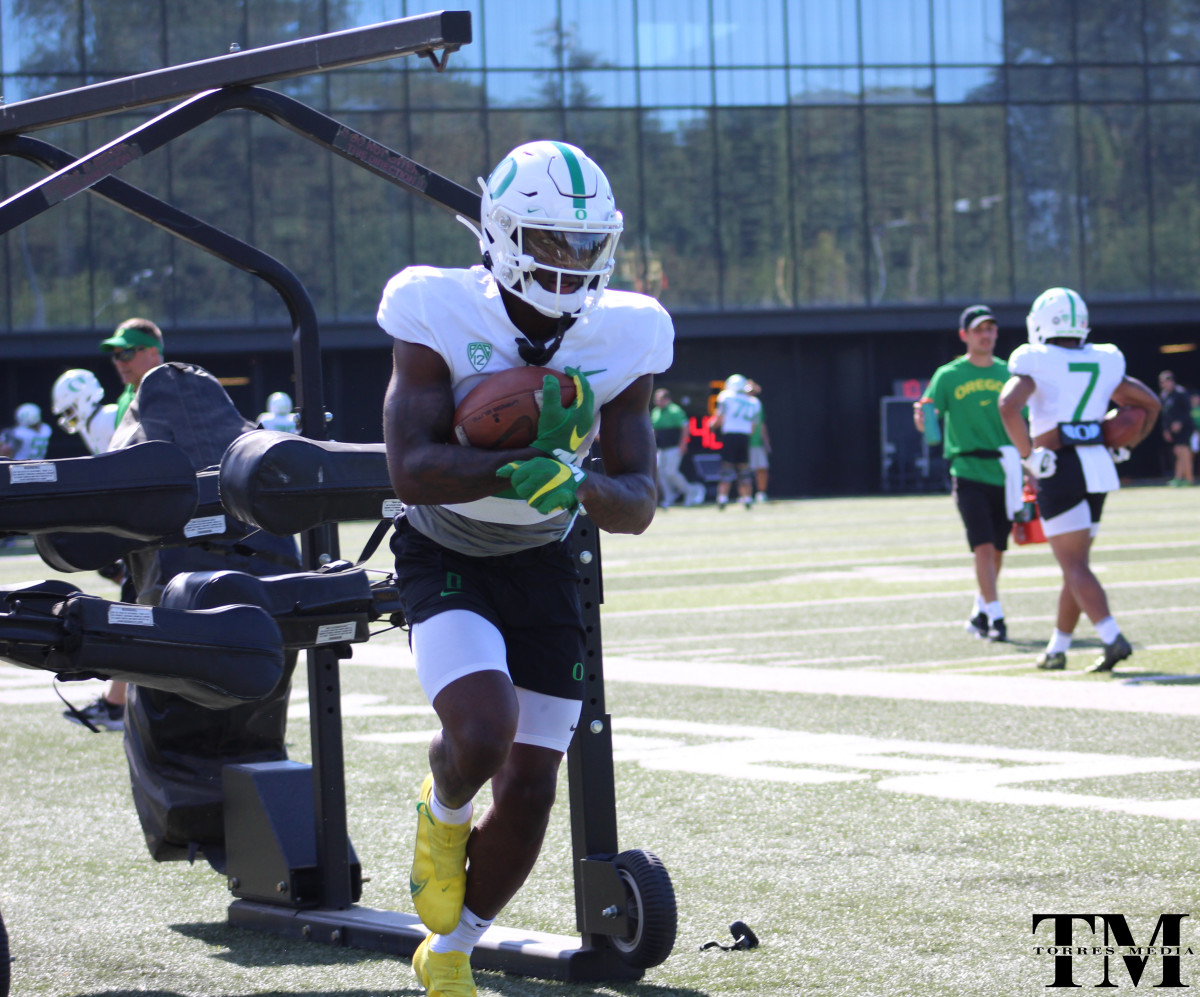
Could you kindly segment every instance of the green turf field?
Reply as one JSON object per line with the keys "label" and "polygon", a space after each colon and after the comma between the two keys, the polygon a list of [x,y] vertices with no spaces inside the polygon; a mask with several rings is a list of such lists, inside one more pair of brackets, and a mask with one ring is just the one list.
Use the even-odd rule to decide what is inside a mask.
{"label": "green turf field", "polygon": [[[957,997],[1055,993],[1051,925],[1031,933],[1033,914],[1122,913],[1138,945],[1148,945],[1160,915],[1183,913],[1182,983],[1200,985],[1200,521],[1200,491],[1133,487],[1111,496],[1093,561],[1136,655],[1110,676],[1082,673],[1100,648],[1090,624],[1082,623],[1065,674],[1031,668],[1051,629],[1059,575],[1045,544],[1011,550],[1000,582],[1012,643],[989,645],[963,633],[973,581],[959,522],[947,496],[777,502],[753,510],[677,509],[661,515],[643,537],[604,537],[604,627],[608,709],[612,712],[621,846],[651,849],[667,863],[679,899],[679,936],[674,954],[637,984],[571,985],[479,972],[481,995],[830,995]],[[0,902],[15,954],[14,995],[417,995],[407,961],[227,928],[225,882],[205,865],[153,864],[140,840],[119,734],[94,735],[63,720],[47,674],[0,665]],[[407,911],[412,799],[425,767],[424,733],[434,729],[401,637],[392,632],[361,646],[342,670],[350,831],[367,876],[363,905]],[[574,918],[565,786],[541,863],[500,921],[515,928],[572,934]],[[27,548],[0,554],[0,584],[51,576]],[[763,943],[755,951],[699,951],[740,918]],[[309,760],[305,684],[300,680],[292,708],[291,757]],[[1102,955],[1075,957],[1074,982],[1091,989],[1103,979]],[[1136,992],[1119,950],[1108,969],[1116,993]],[[91,573],[69,577],[88,591],[115,599],[114,588]],[[1104,945],[1103,933],[1076,922],[1075,945]],[[1162,960],[1152,955],[1137,990],[1162,980]],[[344,552],[353,553],[367,528],[343,527]],[[66,690],[81,705],[101,687],[91,683]]]}

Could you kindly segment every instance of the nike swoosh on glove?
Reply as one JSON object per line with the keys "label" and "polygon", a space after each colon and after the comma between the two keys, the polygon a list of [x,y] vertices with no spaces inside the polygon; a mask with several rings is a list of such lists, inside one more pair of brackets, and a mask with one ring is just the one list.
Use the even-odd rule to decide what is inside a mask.
{"label": "nike swoosh on glove", "polygon": [[580,505],[577,495],[578,486],[587,478],[586,472],[576,466],[548,457],[538,457],[530,460],[512,462],[503,466],[496,472],[499,477],[509,479],[516,493],[542,515],[549,515],[560,510],[573,511]]}

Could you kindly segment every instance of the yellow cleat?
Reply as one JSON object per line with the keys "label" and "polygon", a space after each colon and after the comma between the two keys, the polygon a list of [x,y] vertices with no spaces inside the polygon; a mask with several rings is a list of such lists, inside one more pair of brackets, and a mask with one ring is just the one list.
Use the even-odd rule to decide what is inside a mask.
{"label": "yellow cleat", "polygon": [[412,958],[413,971],[428,997],[478,997],[474,982],[468,954],[460,952],[439,953],[429,950],[430,937],[426,937],[419,945]]}
{"label": "yellow cleat", "polygon": [[466,886],[466,848],[471,829],[470,821],[458,825],[442,823],[433,816],[429,804],[433,786],[432,776],[426,776],[417,805],[418,823],[414,858],[410,876],[410,890],[416,910],[425,926],[435,933],[448,934],[456,929],[460,921]]}

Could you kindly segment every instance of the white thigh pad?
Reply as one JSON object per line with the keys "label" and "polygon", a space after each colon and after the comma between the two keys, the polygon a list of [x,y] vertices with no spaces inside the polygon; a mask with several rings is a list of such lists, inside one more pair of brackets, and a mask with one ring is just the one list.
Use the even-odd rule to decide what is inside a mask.
{"label": "white thigh pad", "polygon": [[1043,532],[1048,537],[1083,530],[1089,530],[1094,537],[1099,525],[1092,522],[1090,509],[1087,500],[1082,500],[1078,503],[1064,512],[1053,517],[1043,520]]}
{"label": "white thigh pad", "polygon": [[500,633],[492,623],[475,613],[465,610],[449,610],[411,626],[411,644],[419,681],[431,704],[440,691],[458,678],[481,671],[492,670],[508,673],[505,643]]}
{"label": "white thigh pad", "polygon": [[566,752],[580,717],[582,705],[581,701],[546,695],[515,686],[519,707],[518,728],[514,742],[548,748],[562,752]]}

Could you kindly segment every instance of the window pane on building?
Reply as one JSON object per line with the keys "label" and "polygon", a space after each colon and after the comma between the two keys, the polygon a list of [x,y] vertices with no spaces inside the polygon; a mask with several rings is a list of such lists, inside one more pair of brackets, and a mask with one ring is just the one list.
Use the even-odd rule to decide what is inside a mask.
{"label": "window pane on building", "polygon": [[708,66],[712,64],[711,25],[708,0],[645,0],[637,6],[637,41],[638,65],[645,67],[685,67]]}
{"label": "window pane on building", "polygon": [[935,232],[932,109],[911,107],[877,108],[866,108],[865,117],[868,222],[871,254],[868,266],[870,277],[870,299],[873,303],[935,301],[938,297],[937,262]]}
{"label": "window pane on building", "polygon": [[561,0],[565,55],[564,66],[577,68],[624,67],[628,68],[636,65],[636,53],[633,6],[633,0],[608,0],[604,3],[597,3],[593,0]]}
{"label": "window pane on building", "polygon": [[1073,0],[1005,0],[1005,43],[1006,61],[1011,64],[1043,64],[1072,62],[1074,56],[1072,41],[1074,35]]}
{"label": "window pane on building", "polygon": [[1010,187],[1014,201],[1012,210],[1015,298],[1019,301],[1029,301],[1048,286],[1082,287],[1079,251],[1078,178],[1074,107],[1058,105],[1016,105],[1009,107]]}
{"label": "window pane on building", "polygon": [[742,0],[714,0],[713,15],[714,63],[718,66],[783,66],[785,59],[786,39],[783,20],[783,8],[781,0],[763,0],[749,5]]}
{"label": "window pane on building", "polygon": [[954,67],[950,68],[938,68],[935,72],[935,100],[939,103],[986,103],[1003,101],[1005,96],[1005,74],[1001,67]]}
{"label": "window pane on building", "polygon": [[1003,0],[933,0],[934,59],[940,64],[952,63],[963,64],[994,64],[1003,62]]}
{"label": "window pane on building", "polygon": [[858,23],[857,0],[788,0],[786,9],[788,41],[788,60],[791,65],[830,66],[856,66],[861,62]]}
{"label": "window pane on building", "polygon": [[644,193],[646,210],[644,231],[645,253],[662,268],[662,290],[660,298],[667,307],[689,310],[718,306],[720,278],[717,266],[716,194],[712,123],[704,112],[681,116],[646,114],[643,118]]}
{"label": "window pane on building", "polygon": [[863,62],[869,64],[890,65],[929,64],[932,60],[929,0],[861,0],[861,25]]}
{"label": "window pane on building", "polygon": [[1125,0],[1088,0],[1076,6],[1077,57],[1080,62],[1119,63],[1142,63],[1145,58],[1143,39],[1143,11],[1140,3],[1133,4]]}
{"label": "window pane on building", "polygon": [[1153,199],[1154,284],[1157,295],[1165,297],[1190,296],[1200,293],[1200,178],[1195,165],[1200,161],[1200,106],[1193,105],[1155,105],[1150,110],[1149,143],[1151,158],[1151,188]]}
{"label": "window pane on building", "polygon": [[1200,0],[1144,0],[1147,56],[1150,62],[1200,61]]}
{"label": "window pane on building", "polygon": [[793,303],[792,280],[793,261],[788,223],[791,186],[787,152],[787,118],[784,109],[718,111],[717,116],[717,208],[720,221],[721,255],[724,262],[724,307],[729,308],[759,308],[788,307]]}
{"label": "window pane on building", "polygon": [[1091,295],[1128,297],[1150,286],[1149,233],[1149,196],[1147,171],[1145,111],[1140,107],[1095,105],[1080,108],[1080,169],[1085,287]]}
{"label": "window pane on building", "polygon": [[943,297],[948,301],[975,299],[997,301],[1009,299],[1011,279],[1005,143],[1005,109],[995,107],[948,107],[938,109],[938,149]]}
{"label": "window pane on building", "polygon": [[791,218],[797,257],[796,294],[799,305],[863,304],[865,300],[866,279],[863,252],[863,204],[865,163],[861,145],[860,110],[841,108],[793,108],[790,113],[792,127],[791,172],[794,193]]}

